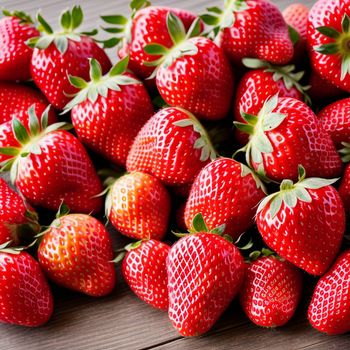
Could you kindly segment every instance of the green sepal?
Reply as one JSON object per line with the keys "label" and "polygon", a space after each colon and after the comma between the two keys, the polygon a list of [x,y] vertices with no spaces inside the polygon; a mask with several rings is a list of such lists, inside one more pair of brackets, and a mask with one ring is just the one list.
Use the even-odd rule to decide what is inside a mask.
{"label": "green sepal", "polygon": [[70,210],[68,206],[68,205],[65,204],[63,200],[61,202],[58,210],[55,217],[56,217],[56,219],[62,218],[63,217],[69,214]]}
{"label": "green sepal", "polygon": [[317,27],[316,30],[322,34],[330,38],[336,39],[340,37],[341,33],[339,32],[335,29],[331,27],[323,26],[319,27]]}
{"label": "green sepal", "polygon": [[37,136],[40,132],[40,127],[41,127],[38,119],[35,113],[35,106],[33,105],[29,108],[28,112],[29,118],[29,124],[30,134],[33,136]]}
{"label": "green sepal", "polygon": [[126,254],[126,251],[123,251],[119,253],[111,262],[115,264],[119,264],[122,260],[123,261],[124,258]]}
{"label": "green sepal", "polygon": [[154,44],[150,43],[152,44],[147,44],[144,48],[144,50],[147,54],[152,55],[166,55],[169,51],[169,49],[164,46],[160,44]]}
{"label": "green sepal", "polygon": [[0,154],[10,156],[17,156],[20,152],[20,148],[12,147],[0,147]]}
{"label": "green sepal", "polygon": [[192,226],[191,231],[194,230],[194,232],[207,232],[209,231],[207,226],[201,213],[197,213],[194,217],[192,221]]}
{"label": "green sepal", "polygon": [[15,137],[18,142],[22,145],[24,145],[28,143],[30,139],[27,129],[24,126],[21,121],[20,122],[17,118],[13,118],[12,123],[12,129]]}
{"label": "green sepal", "polygon": [[345,147],[341,149],[340,148],[339,152],[341,156],[342,161],[345,163],[346,163],[350,162],[350,143],[344,142],[342,142],[341,145]]}
{"label": "green sepal", "polygon": [[128,19],[125,16],[121,15],[108,15],[106,16],[101,16],[101,19],[105,22],[109,24],[120,25],[122,26],[128,23]]}
{"label": "green sepal", "polygon": [[20,19],[20,24],[34,24],[34,22],[31,17],[31,16],[24,12],[15,10],[14,11],[10,11],[6,9],[2,9],[2,14],[6,17],[15,17],[19,19]]}
{"label": "green sepal", "polygon": [[43,31],[48,34],[53,34],[53,29],[51,27],[45,20],[42,16],[40,12],[38,12],[37,15],[37,20],[40,25],[39,30],[42,31]]}
{"label": "green sepal", "polygon": [[166,22],[168,31],[174,45],[176,45],[182,42],[186,37],[186,31],[184,26],[182,22],[179,17],[175,15],[172,11],[169,11],[167,15]]}
{"label": "green sepal", "polygon": [[339,51],[339,45],[336,43],[329,43],[319,46],[315,46],[314,49],[317,52],[322,54],[329,55],[337,54]]}
{"label": "green sepal", "polygon": [[127,71],[129,60],[129,56],[126,56],[126,57],[118,61],[112,68],[109,73],[109,77],[110,75],[111,77],[121,75]]}
{"label": "green sepal", "polygon": [[296,30],[291,26],[289,24],[288,28],[289,36],[294,47],[297,43],[298,43],[300,39],[300,35],[297,30]]}

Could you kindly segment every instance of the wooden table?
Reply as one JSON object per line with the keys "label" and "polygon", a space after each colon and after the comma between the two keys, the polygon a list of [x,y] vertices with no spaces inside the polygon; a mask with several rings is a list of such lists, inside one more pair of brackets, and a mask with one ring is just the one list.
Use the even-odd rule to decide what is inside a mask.
{"label": "wooden table", "polygon": [[[0,350],[49,350],[70,349],[74,350],[109,349],[187,349],[242,349],[246,350],[273,349],[343,350],[350,349],[350,335],[331,337],[318,333],[309,326],[305,316],[310,292],[305,299],[292,320],[287,326],[277,329],[265,329],[254,326],[244,315],[235,301],[208,335],[197,338],[186,339],[180,336],[172,327],[165,313],[153,309],[135,297],[123,282],[119,273],[119,280],[115,291],[108,297],[96,299],[55,288],[55,311],[51,321],[44,327],[36,329],[21,328],[16,326],[0,325]],[[0,4],[9,9],[22,9],[34,14],[39,7],[50,23],[55,23],[61,10],[75,3],[81,4],[85,13],[85,30],[102,23],[98,18],[99,14],[128,13],[128,0],[89,0],[83,1],[55,0],[5,0]],[[154,0],[153,4],[160,5],[177,6],[200,12],[208,5],[220,4],[221,0]],[[292,0],[278,0],[278,5],[283,9]],[[302,3],[313,2],[308,0]],[[115,56],[113,51],[109,52]]]}

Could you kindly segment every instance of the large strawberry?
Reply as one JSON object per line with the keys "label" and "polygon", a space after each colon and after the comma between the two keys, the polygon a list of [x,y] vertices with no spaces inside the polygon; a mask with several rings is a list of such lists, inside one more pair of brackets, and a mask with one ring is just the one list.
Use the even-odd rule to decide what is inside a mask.
{"label": "large strawberry", "polygon": [[185,221],[188,229],[191,229],[193,219],[197,213],[201,213],[210,230],[222,224],[225,224],[225,233],[235,238],[250,228],[253,224],[257,205],[265,196],[263,185],[257,177],[252,173],[248,167],[229,158],[221,158],[212,162],[202,169],[196,178],[193,184],[186,204],[185,213]]}
{"label": "large strawberry", "polygon": [[113,290],[116,280],[113,257],[112,241],[104,225],[96,219],[88,215],[82,214],[71,214],[60,216],[65,213],[59,213],[56,218],[47,230],[43,233],[43,237],[38,249],[38,255],[39,263],[49,279],[61,286],[81,292],[95,297],[107,295]]}
{"label": "large strawberry", "polygon": [[[238,249],[231,243],[219,235],[220,229],[214,233],[204,232],[205,225],[201,219],[199,223],[193,225],[200,233],[187,234],[171,247],[167,260],[169,303],[168,315],[174,327],[184,336],[194,336],[203,334],[211,328],[239,291],[243,281],[245,268],[243,259]],[[194,222],[198,221],[199,214]]]}
{"label": "large strawberry", "polygon": [[74,98],[67,104],[65,111],[72,109],[71,114],[73,124],[80,140],[89,147],[118,165],[125,166],[126,159],[134,139],[141,128],[148,119],[153,115],[154,111],[152,103],[147,91],[141,82],[135,79],[133,75],[126,72],[128,61],[128,57],[116,63],[107,75],[102,76],[101,65],[94,59],[90,59],[90,83],[81,78],[70,76],[70,83],[80,90]]}
{"label": "large strawberry", "polygon": [[133,172],[119,178],[111,185],[106,201],[106,215],[114,227],[121,233],[126,236],[137,239],[156,239],[161,240],[167,232],[171,204],[170,197],[166,189],[159,180],[152,176],[141,172]]}
{"label": "large strawberry", "polygon": [[349,302],[350,296],[350,250],[347,250],[340,255],[330,270],[325,275],[321,277],[316,286],[313,295],[308,311],[308,318],[312,326],[319,331],[330,335],[346,333],[350,331],[350,306]]}
{"label": "large strawberry", "polygon": [[214,6],[208,9],[209,13],[201,17],[205,23],[213,27],[213,34],[231,61],[237,65],[241,65],[242,59],[246,57],[257,58],[268,61],[274,64],[286,64],[290,62],[294,54],[293,44],[289,36],[288,28],[279,9],[273,3],[268,0],[234,0],[230,1],[225,1],[225,7],[223,11]]}
{"label": "large strawberry", "polygon": [[29,134],[24,126],[17,118],[13,118],[12,125],[15,137],[19,143],[19,147],[8,147],[0,148],[0,153],[11,156],[3,165],[2,170],[11,170],[11,178],[18,188],[31,204],[47,208],[53,210],[57,210],[63,199],[73,211],[87,213],[100,211],[103,199],[94,197],[102,192],[102,185],[87,153],[78,139],[65,130],[59,130],[70,126],[65,123],[58,123],[47,126],[48,120],[48,108],[44,111],[40,123],[33,108],[28,110],[30,130]]}
{"label": "large strawberry", "polygon": [[290,97],[280,98],[276,95],[266,100],[258,115],[252,115],[250,109],[242,110],[242,116],[245,122],[234,122],[238,129],[249,134],[249,143],[245,146],[247,162],[262,175],[276,181],[287,179],[297,180],[298,174],[298,165],[301,164],[306,170],[308,175],[329,178],[339,176],[342,169],[341,160],[329,135],[322,127],[312,110],[303,102]]}
{"label": "large strawberry", "polygon": [[308,41],[310,48],[310,55],[313,68],[322,76],[338,87],[350,92],[350,21],[349,17],[350,13],[350,0],[335,1],[331,0],[318,0],[311,9],[309,14],[308,35]]}
{"label": "large strawberry", "polygon": [[336,181],[317,178],[305,178],[305,170],[300,166],[299,181],[295,184],[290,180],[284,180],[281,185],[280,191],[272,194],[262,201],[257,211],[256,221],[258,229],[267,245],[281,256],[298,267],[313,275],[322,275],[329,267],[338,253],[343,238],[345,227],[345,215],[342,201],[337,191],[330,185]]}
{"label": "large strawberry", "polygon": [[11,11],[3,10],[4,17],[0,20],[0,81],[25,81],[31,79],[30,68],[30,63],[32,55],[32,49],[25,44],[27,40],[33,37],[36,37],[40,34],[33,24],[31,17],[21,11]]}
{"label": "large strawberry", "polygon": [[52,105],[58,109],[63,109],[66,104],[70,101],[72,95],[78,90],[69,83],[68,75],[78,76],[88,80],[89,78],[89,58],[94,58],[101,64],[103,73],[106,73],[111,67],[111,63],[103,49],[99,47],[95,41],[87,35],[76,31],[82,22],[83,18],[83,14],[80,6],[74,6],[71,11],[68,10],[62,13],[60,21],[62,27],[61,31],[54,32],[50,26],[39,13],[37,19],[43,32],[41,37],[32,38],[27,43],[34,48],[31,64],[31,74],[36,84],[44,94]]}
{"label": "large strawberry", "polygon": [[13,324],[30,327],[35,327],[43,325],[50,319],[53,311],[53,298],[50,288],[38,263],[34,258],[24,251],[20,251],[13,248],[7,248],[5,244],[0,247],[0,267],[1,271],[0,288],[0,322]]}
{"label": "large strawberry", "polygon": [[299,270],[285,260],[269,254],[273,253],[268,251],[267,256],[262,256],[254,261],[246,263],[246,275],[244,283],[240,293],[240,302],[243,310],[250,320],[256,324],[263,327],[275,327],[284,325],[292,318],[300,300],[302,289],[302,276]]}
{"label": "large strawberry", "polygon": [[122,271],[124,279],[135,294],[142,300],[156,308],[164,310],[168,309],[167,271],[166,266],[166,261],[170,248],[167,244],[154,240],[148,240],[134,243],[126,247],[127,251],[122,264]]}
{"label": "large strawberry", "polygon": [[165,46],[160,44],[156,41],[145,46],[146,53],[160,57],[156,60],[145,64],[157,67],[154,73],[158,90],[161,96],[168,105],[185,108],[200,118],[211,120],[216,120],[225,118],[230,109],[234,85],[233,75],[230,64],[221,48],[220,48],[208,38],[200,37],[200,24],[199,19],[195,20],[187,34],[184,26],[180,19],[170,11],[167,16],[167,27],[172,40],[171,45]]}
{"label": "large strawberry", "polygon": [[127,168],[128,172],[137,171],[147,172],[168,185],[178,185],[191,183],[202,167],[206,165],[210,159],[214,159],[216,155],[208,135],[205,130],[196,118],[190,113],[180,108],[170,107],[161,110],[157,113],[145,124],[136,137],[127,159]]}

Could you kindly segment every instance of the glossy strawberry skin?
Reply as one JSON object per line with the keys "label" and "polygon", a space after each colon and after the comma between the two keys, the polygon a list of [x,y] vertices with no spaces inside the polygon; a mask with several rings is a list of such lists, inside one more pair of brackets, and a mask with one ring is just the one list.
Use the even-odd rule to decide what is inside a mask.
{"label": "glossy strawberry skin", "polygon": [[[99,95],[96,102],[92,102],[88,99],[74,107],[71,112],[72,122],[79,138],[85,145],[99,153],[107,159],[120,166],[125,166],[128,153],[135,138],[140,129],[145,123],[154,113],[153,105],[145,87],[141,84],[125,85],[120,86],[122,91],[108,90],[107,98]],[[132,74],[126,74],[129,76],[135,78]]]}
{"label": "glossy strawberry skin", "polygon": [[244,11],[235,13],[235,21],[233,27],[224,29],[220,38],[219,44],[224,50],[229,59],[236,65],[240,66],[243,58],[249,57],[266,60],[274,64],[283,65],[291,61],[294,52],[293,45],[289,37],[288,28],[279,9],[273,3],[268,0],[247,0],[246,2],[250,9]]}
{"label": "glossy strawberry skin", "polygon": [[346,213],[350,215],[350,165],[348,164],[345,169],[339,188],[339,193],[342,199]]}
{"label": "glossy strawberry skin", "polygon": [[222,119],[226,117],[231,106],[231,101],[234,89],[234,79],[230,64],[221,49],[209,39],[201,37],[195,37],[187,41],[198,48],[198,53],[194,55],[186,55],[176,59],[168,68],[161,64],[157,72],[156,81],[157,87],[160,94],[167,103],[172,106],[178,106],[187,109],[201,119],[214,120]]}
{"label": "glossy strawberry skin", "polygon": [[251,173],[242,177],[243,165],[231,159],[225,158],[220,158],[210,163],[199,173],[192,186],[185,210],[185,220],[188,230],[192,225],[192,221],[196,214],[201,213],[207,225],[209,230],[213,229],[225,223],[225,233],[230,235],[235,239],[254,224],[254,217],[258,203],[265,197],[263,190],[258,185]]}
{"label": "glossy strawberry skin", "polygon": [[33,37],[39,36],[39,32],[33,25],[26,23],[21,23],[20,19],[16,17],[5,17],[0,20],[0,81],[25,81],[31,79],[30,68],[30,63],[33,50],[25,44],[27,40]]}
{"label": "glossy strawberry skin", "polygon": [[57,109],[62,110],[72,97],[66,95],[71,95],[77,92],[77,89],[71,85],[68,79],[68,75],[78,76],[88,81],[89,79],[89,58],[95,58],[101,65],[103,74],[107,73],[111,67],[111,63],[104,50],[97,45],[91,38],[85,36],[81,36],[81,42],[76,42],[68,39],[68,50],[62,55],[53,43],[46,49],[41,50],[37,48],[34,49],[31,64],[31,73],[34,81],[46,97],[49,102]]}
{"label": "glossy strawberry skin", "polygon": [[348,250],[340,255],[332,267],[325,275],[321,277],[316,286],[313,295],[308,311],[308,318],[312,326],[319,331],[332,335],[345,333],[350,331],[350,306],[349,302],[350,298],[350,251]]}
{"label": "glossy strawberry skin", "polygon": [[123,277],[131,289],[139,298],[157,309],[168,310],[167,270],[166,267],[166,261],[170,248],[167,244],[161,242],[156,240],[150,240],[148,241],[143,241],[140,246],[127,252],[127,253],[123,260],[122,269]]}
{"label": "glossy strawberry skin", "polygon": [[242,308],[251,321],[256,324],[263,327],[272,327],[281,326],[287,323],[292,317],[298,305],[302,291],[302,276],[299,270],[286,261],[271,256],[260,258],[255,261],[246,264],[246,275],[244,283],[240,293],[240,301]]}
{"label": "glossy strawberry skin", "polygon": [[258,229],[264,240],[267,245],[281,256],[303,270],[313,275],[321,275],[326,272],[339,251],[343,237],[345,228],[345,217],[344,208],[340,197],[337,191],[331,186],[327,186],[317,189],[309,189],[307,190],[313,200],[309,203],[305,202],[299,200],[294,208],[287,207],[283,202],[278,213],[271,219],[270,204],[268,204],[257,214],[256,219]]}
{"label": "glossy strawberry skin", "polygon": [[0,280],[0,322],[13,324],[30,327],[37,327],[46,323],[51,317],[53,310],[53,298],[50,288],[38,263],[26,252],[21,252],[18,254],[11,254],[0,251],[0,267],[2,272],[2,276]]}
{"label": "glossy strawberry skin", "polygon": [[113,261],[113,251],[111,238],[104,225],[94,218],[90,216],[82,214],[70,214],[56,220],[55,224],[45,233],[38,249],[38,259],[41,266],[48,278],[61,286],[95,297],[103,296],[109,294],[114,288],[116,282],[116,278]]}
{"label": "glossy strawberry skin", "polygon": [[110,221],[115,228],[121,233],[126,236],[137,239],[156,239],[161,240],[167,232],[171,203],[170,197],[166,189],[159,180],[150,175],[139,172],[134,172],[123,176],[115,182],[110,191],[111,206],[109,216]]}
{"label": "glossy strawberry skin", "polygon": [[168,314],[173,326],[184,336],[194,336],[203,334],[211,328],[239,291],[244,277],[244,261],[239,251],[234,245],[218,235],[207,233],[199,233],[181,238],[177,243],[172,246],[167,259],[169,306]]}
{"label": "glossy strawberry skin", "polygon": [[38,145],[41,149],[41,154],[37,155],[32,153],[25,157],[20,159],[16,184],[18,188],[31,204],[53,210],[57,211],[63,200],[68,205],[72,212],[95,213],[99,212],[102,206],[102,200],[100,197],[92,198],[101,193],[103,189],[101,182],[97,175],[92,163],[87,153],[79,140],[67,131],[62,130],[52,132],[44,136],[38,141]]}

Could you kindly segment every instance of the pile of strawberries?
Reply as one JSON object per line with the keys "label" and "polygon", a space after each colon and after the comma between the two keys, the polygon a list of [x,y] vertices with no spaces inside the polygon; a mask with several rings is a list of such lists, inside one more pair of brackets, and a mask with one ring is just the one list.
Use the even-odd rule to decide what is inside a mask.
{"label": "pile of strawberries", "polygon": [[[350,167],[342,164],[350,160],[350,86],[350,0],[318,0],[311,10],[300,4],[291,5],[282,14],[270,0],[226,0],[223,9],[213,7],[200,17],[185,10],[151,6],[146,0],[132,0],[130,19],[120,15],[102,16],[109,39],[99,41],[97,30],[83,33],[78,28],[84,19],[79,5],[61,14],[61,30],[54,31],[39,12],[34,22],[26,13],[5,11],[0,23],[0,158],[2,171],[8,173],[0,181],[0,321],[25,326],[40,326],[49,320],[53,311],[53,297],[48,280],[60,286],[96,297],[110,293],[117,285],[115,264],[122,261],[121,270],[126,282],[138,297],[156,308],[167,311],[172,325],[184,336],[201,335],[209,330],[235,297],[239,297],[242,308],[251,321],[262,327],[282,326],[291,319],[303,294],[303,279],[317,275],[318,280],[309,303],[308,318],[313,328],[329,334],[350,332],[350,250],[346,250],[346,215],[350,213]],[[113,252],[112,239],[105,225],[106,221],[132,242],[123,249]],[[118,63],[113,67],[103,48],[117,46]],[[117,244],[122,236],[112,233]],[[58,212],[51,222],[47,222],[54,212]]]}

